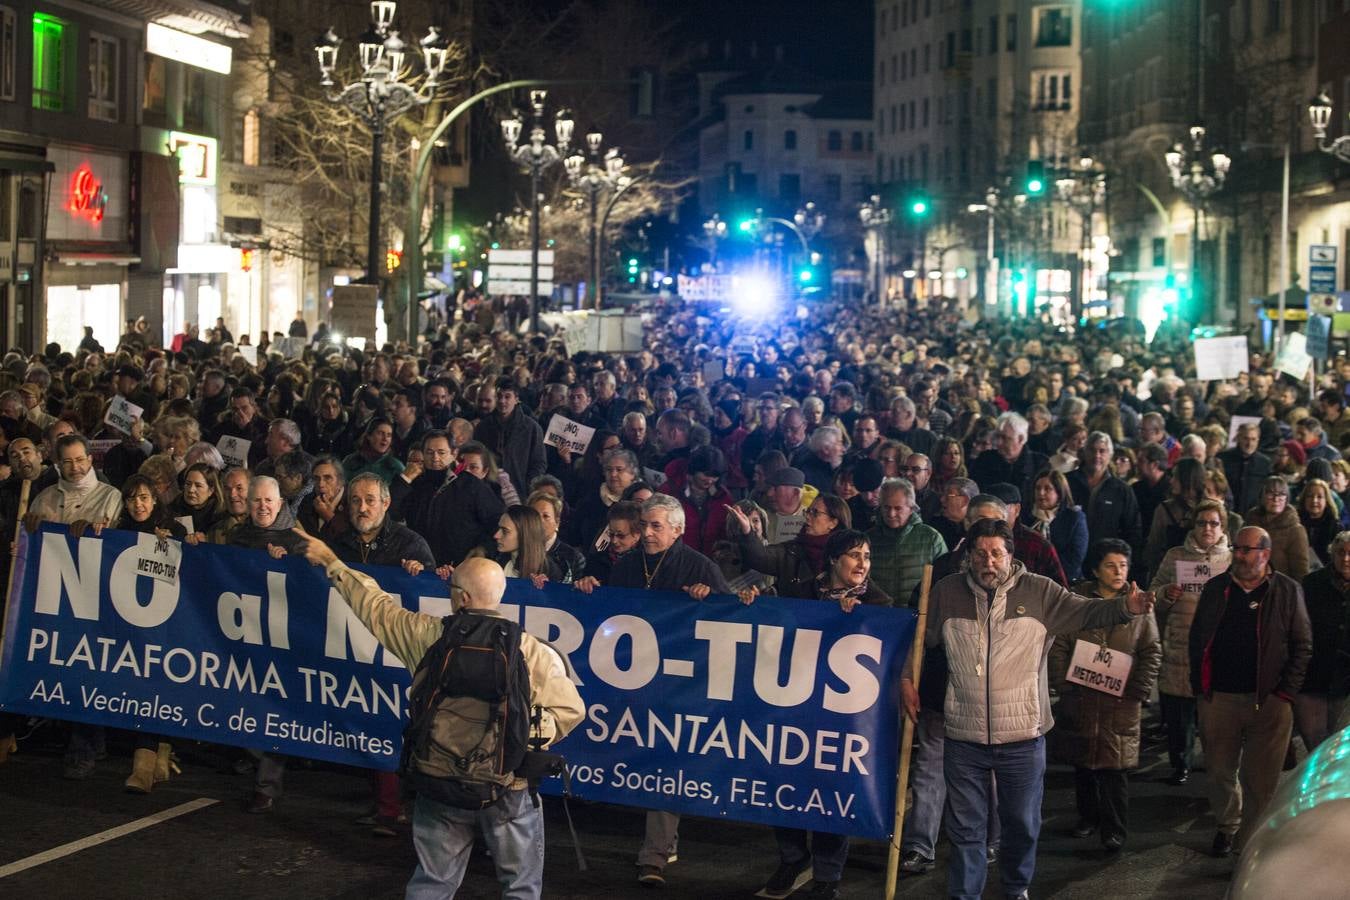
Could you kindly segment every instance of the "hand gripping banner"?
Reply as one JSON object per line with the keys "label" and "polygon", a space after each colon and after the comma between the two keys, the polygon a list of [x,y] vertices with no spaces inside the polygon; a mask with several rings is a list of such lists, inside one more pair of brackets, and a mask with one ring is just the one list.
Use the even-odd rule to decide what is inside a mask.
{"label": "hand gripping banner", "polygon": [[[746,607],[730,596],[697,602],[681,594],[607,588],[588,595],[559,584],[535,590],[528,581],[511,580],[501,611],[569,656],[587,709],[585,719],[557,749],[567,757],[574,793],[594,801],[881,838],[891,834],[899,743],[899,678],[915,631],[911,610],[861,607],[846,615],[834,603],[763,598]],[[273,559],[263,552],[210,545],[193,546],[117,530],[75,539],[57,525],[20,538],[0,660],[0,709],[23,713],[388,770],[397,768],[410,673],[367,632],[319,569],[296,557]],[[366,568],[404,607],[441,617],[451,611],[446,584],[431,574],[411,577],[398,568]],[[545,784],[546,793],[562,791],[556,778]]]}

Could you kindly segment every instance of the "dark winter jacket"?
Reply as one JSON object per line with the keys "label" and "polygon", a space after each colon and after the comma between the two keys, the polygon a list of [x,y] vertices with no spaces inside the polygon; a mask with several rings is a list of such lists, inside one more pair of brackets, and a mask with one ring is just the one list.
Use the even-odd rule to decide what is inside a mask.
{"label": "dark winter jacket", "polygon": [[[1269,589],[1258,610],[1258,655],[1255,661],[1258,704],[1265,702],[1272,693],[1290,701],[1302,688],[1312,652],[1312,641],[1309,619],[1299,583],[1286,576],[1273,572],[1268,575]],[[1210,675],[1212,641],[1227,607],[1230,588],[1236,589],[1230,571],[1209,580],[1202,591],[1189,636],[1190,673],[1193,693],[1209,698],[1212,694]]]}

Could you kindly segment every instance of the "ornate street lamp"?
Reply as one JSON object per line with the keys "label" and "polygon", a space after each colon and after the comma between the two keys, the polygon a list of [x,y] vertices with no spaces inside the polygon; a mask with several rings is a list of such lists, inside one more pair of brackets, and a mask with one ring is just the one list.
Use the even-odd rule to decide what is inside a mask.
{"label": "ornate street lamp", "polygon": [[1107,184],[1106,175],[1090,156],[1082,156],[1079,161],[1077,169],[1068,171],[1056,180],[1056,190],[1058,198],[1074,208],[1078,213],[1082,228],[1074,286],[1071,295],[1071,316],[1076,326],[1083,314],[1083,306],[1088,294],[1088,258],[1090,251],[1093,219],[1098,208],[1105,201]]}
{"label": "ornate street lamp", "polygon": [[1334,156],[1344,162],[1350,162],[1350,134],[1344,134],[1330,141],[1327,140],[1327,132],[1333,110],[1332,102],[1325,93],[1319,93],[1309,104],[1308,109],[1310,120],[1321,151]]}
{"label": "ornate street lamp", "polygon": [[420,42],[425,77],[419,87],[407,84],[405,68],[406,45],[392,26],[397,6],[395,0],[374,0],[371,4],[371,27],[358,40],[358,53],[362,74],[358,80],[341,87],[334,79],[341,40],[331,27],[314,44],[321,76],[321,84],[329,100],[348,108],[371,129],[373,141],[371,163],[366,283],[378,285],[382,256],[380,250],[380,227],[382,144],[387,126],[409,110],[429,103],[436,93],[448,59],[449,43],[434,25]]}
{"label": "ornate street lamp", "polygon": [[601,306],[601,277],[598,253],[598,198],[604,191],[617,189],[624,176],[625,163],[617,148],[612,147],[602,155],[603,133],[594,130],[586,135],[586,153],[577,152],[563,160],[571,184],[584,192],[589,200],[589,276],[591,288],[595,295],[594,309],[600,310]]}
{"label": "ornate street lamp", "polygon": [[874,295],[879,306],[885,304],[884,275],[887,263],[887,233],[892,220],[892,210],[884,206],[879,195],[874,194],[859,208],[859,218],[864,229],[870,237],[873,248],[873,281]]}
{"label": "ornate street lamp", "polygon": [[1209,198],[1223,188],[1231,165],[1231,158],[1220,149],[1205,150],[1206,128],[1196,124],[1189,129],[1190,145],[1179,142],[1165,152],[1164,157],[1174,187],[1188,199],[1193,211],[1193,228],[1191,242],[1191,265],[1190,286],[1193,312],[1198,289],[1199,262],[1198,255],[1200,238],[1199,229],[1200,212]]}
{"label": "ornate street lamp", "polygon": [[530,327],[535,333],[540,330],[538,293],[540,234],[540,178],[547,169],[564,158],[571,143],[575,123],[568,111],[562,108],[555,111],[553,124],[556,144],[549,144],[544,114],[547,102],[547,90],[531,90],[530,95],[530,132],[526,143],[519,143],[525,123],[518,111],[503,119],[500,124],[509,155],[515,163],[531,175],[531,268]]}

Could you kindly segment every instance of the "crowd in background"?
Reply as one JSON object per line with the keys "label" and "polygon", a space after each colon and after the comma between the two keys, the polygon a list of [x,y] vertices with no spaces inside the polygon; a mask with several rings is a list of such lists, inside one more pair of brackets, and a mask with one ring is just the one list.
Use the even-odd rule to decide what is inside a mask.
{"label": "crowd in background", "polygon": [[[1343,358],[1313,385],[1273,371],[1271,357],[1253,348],[1248,372],[1230,381],[1196,382],[1190,335],[1166,326],[1147,344],[1124,320],[1069,332],[1042,320],[972,320],[953,309],[902,310],[815,305],[759,322],[668,299],[646,312],[641,350],[568,353],[560,336],[511,334],[487,306],[455,318],[419,343],[359,351],[299,328],[245,356],[225,327],[186,330],[175,348],[155,348],[132,323],[118,348],[46,346],[40,354],[8,353],[0,363],[0,521],[13,534],[23,482],[31,481],[27,517],[85,528],[126,528],[283,554],[297,550],[296,524],[329,542],[342,560],[448,573],[473,555],[496,559],[511,577],[576,584],[581,592],[608,585],[807,598],[855,604],[915,605],[925,565],[939,578],[967,571],[967,530],[985,518],[1005,522],[1021,566],[1088,597],[1125,597],[1132,582],[1157,594],[1156,616],[1059,639],[1050,655],[1051,690],[1060,696],[1051,754],[1074,766],[1081,819],[1074,831],[1118,853],[1127,838],[1127,773],[1138,764],[1143,708],[1153,698],[1178,790],[1187,784],[1203,741],[1220,855],[1243,842],[1297,735],[1305,752],[1330,734],[1348,689],[1346,605],[1350,590],[1350,410],[1350,361]],[[913,779],[914,805],[903,839],[905,872],[931,870],[943,819],[943,672],[925,673]],[[1281,627],[1248,634],[1208,588],[1180,583],[1178,564],[1200,561],[1282,599]],[[1076,639],[1118,648],[1136,658],[1123,697],[1108,697],[1064,680]],[[812,863],[817,883],[839,883],[848,840],[780,833],[783,867],[766,887],[770,896]],[[639,862],[642,883],[660,884],[674,847],[678,816],[652,813]],[[128,789],[149,791],[174,763],[167,741],[138,739]],[[64,774],[88,778],[104,750],[102,730],[73,726]],[[256,772],[251,810],[264,813],[280,795],[285,760],[268,756],[242,763]],[[1288,721],[1261,721],[1212,699],[1219,695],[1275,694],[1288,703]],[[379,776],[372,827],[396,835],[404,822],[397,778]],[[584,452],[571,452],[545,440],[556,416],[594,430]],[[105,421],[115,397],[142,409],[126,434]],[[1249,653],[1277,667],[1254,675],[1224,662]],[[991,862],[999,856],[998,818],[981,841]],[[1278,581],[1248,565],[1262,551]]]}

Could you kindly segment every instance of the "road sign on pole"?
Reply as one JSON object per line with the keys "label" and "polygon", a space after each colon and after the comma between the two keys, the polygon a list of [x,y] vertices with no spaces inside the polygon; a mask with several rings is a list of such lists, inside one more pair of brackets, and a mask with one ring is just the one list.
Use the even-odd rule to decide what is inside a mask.
{"label": "road sign on pole", "polygon": [[[489,250],[488,261],[487,290],[489,294],[502,295],[529,295],[532,264],[532,252],[529,248],[519,249],[498,248]],[[542,249],[538,253],[539,266],[538,271],[539,282],[538,289],[540,296],[550,296],[553,291],[554,261],[555,251]]]}

